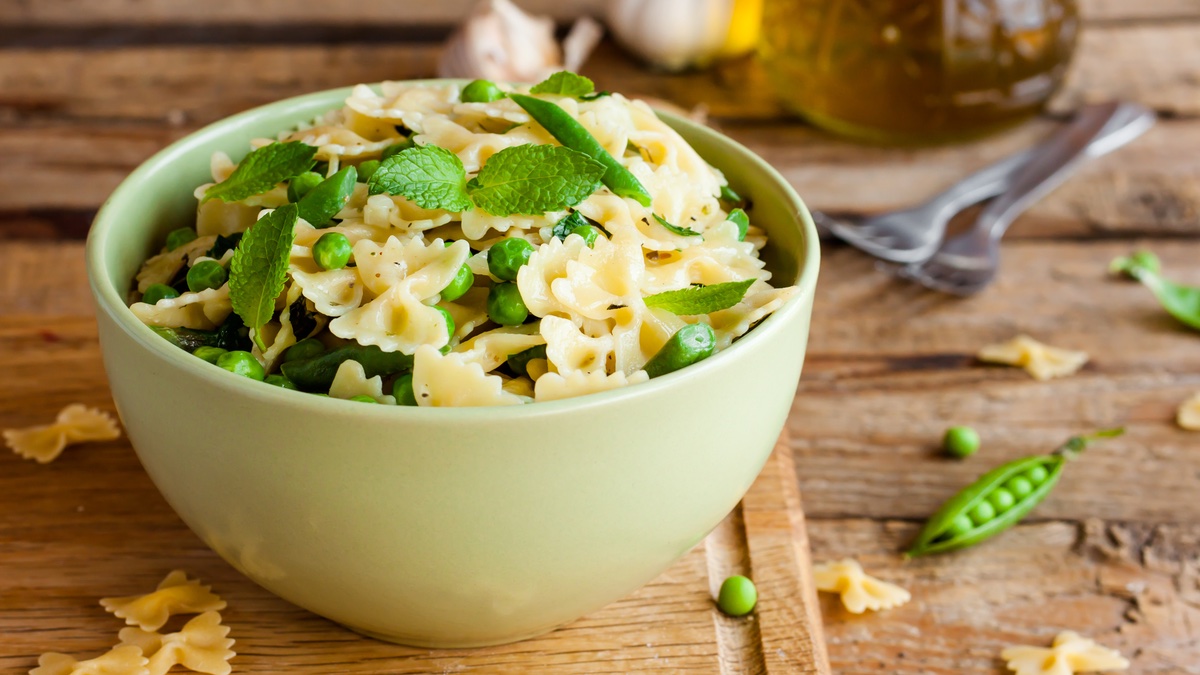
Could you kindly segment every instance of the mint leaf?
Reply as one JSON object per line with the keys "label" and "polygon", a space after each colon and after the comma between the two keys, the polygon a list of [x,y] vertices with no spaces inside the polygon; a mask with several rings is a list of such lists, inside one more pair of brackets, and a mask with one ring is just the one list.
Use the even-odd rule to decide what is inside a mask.
{"label": "mint leaf", "polygon": [[465,189],[466,177],[464,166],[457,156],[448,150],[437,146],[426,145],[406,149],[384,159],[368,182],[369,195],[384,194],[404,196],[422,208],[460,212],[472,208]]}
{"label": "mint leaf", "polygon": [[594,92],[594,82],[588,78],[568,71],[560,71],[553,74],[543,81],[533,86],[530,90],[530,94],[549,94],[576,97],[580,97]]}
{"label": "mint leaf", "polygon": [[701,233],[695,231],[690,229],[674,225],[664,219],[656,214],[652,215],[658,223],[671,232],[680,236],[701,236]]}
{"label": "mint leaf", "polygon": [[585,154],[562,146],[525,144],[507,148],[491,156],[477,175],[466,186],[476,206],[492,215],[505,216],[516,214],[537,215],[574,206],[588,197],[600,186],[606,167]]}
{"label": "mint leaf", "polygon": [[552,231],[553,236],[561,240],[565,240],[568,235],[576,228],[588,224],[588,220],[577,211],[573,211],[561,219],[553,226]]}
{"label": "mint leaf", "polygon": [[756,280],[752,278],[742,281],[724,283],[706,286],[699,286],[656,294],[643,298],[647,307],[658,307],[679,315],[693,315],[706,314],[730,308],[742,301],[747,291]]}
{"label": "mint leaf", "polygon": [[229,278],[230,298],[233,309],[246,325],[254,329],[254,338],[260,349],[266,351],[261,336],[261,329],[273,317],[276,299],[282,291],[286,279],[295,226],[298,221],[298,207],[292,203],[274,210],[261,218],[246,231],[231,260]]}
{"label": "mint leaf", "polygon": [[246,156],[227,179],[208,188],[202,201],[218,198],[225,202],[236,202],[271,190],[279,183],[294,177],[311,169],[315,164],[314,156],[318,149],[298,141],[283,143],[273,143],[253,151]]}

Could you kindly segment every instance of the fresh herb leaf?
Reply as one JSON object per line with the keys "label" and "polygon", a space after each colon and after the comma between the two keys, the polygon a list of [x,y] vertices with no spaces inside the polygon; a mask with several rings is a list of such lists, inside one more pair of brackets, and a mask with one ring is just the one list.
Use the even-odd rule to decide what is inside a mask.
{"label": "fresh herb leaf", "polygon": [[728,185],[724,185],[720,187],[719,200],[741,205],[744,201],[742,197]]}
{"label": "fresh herb leaf", "polygon": [[608,91],[601,91],[593,93],[579,96],[579,99],[585,101],[592,101],[600,98],[607,97],[612,95],[612,93]]}
{"label": "fresh herb leaf", "polygon": [[240,231],[227,236],[218,234],[212,247],[207,251],[205,255],[216,260],[220,260],[227,252],[236,248],[243,235]]}
{"label": "fresh herb leaf", "polygon": [[282,291],[285,283],[294,230],[298,220],[298,206],[290,204],[276,209],[259,219],[245,234],[230,263],[230,298],[233,309],[254,332],[254,338],[260,349],[266,349],[261,336],[261,329],[273,317],[276,299]]}
{"label": "fresh herb leaf", "polygon": [[329,223],[332,218],[346,206],[357,184],[357,169],[351,165],[340,170],[314,187],[297,202],[299,217],[315,227],[320,228]]}
{"label": "fresh herb leaf", "polygon": [[431,144],[407,149],[385,158],[368,182],[369,195],[384,194],[404,196],[422,208],[461,212],[472,208],[466,190],[466,176],[463,164],[455,154],[446,149]]}
{"label": "fresh herb leaf", "polygon": [[466,186],[477,207],[492,215],[505,216],[516,214],[537,215],[574,206],[588,197],[600,186],[606,167],[586,154],[561,146],[525,144],[507,148],[491,156],[477,175]]}
{"label": "fresh herb leaf", "polygon": [[580,97],[594,92],[594,82],[588,78],[568,71],[560,71],[553,74],[543,81],[533,86],[530,90],[530,94],[548,94],[575,97]]}
{"label": "fresh herb leaf", "polygon": [[735,208],[727,215],[727,220],[734,223],[738,229],[738,241],[744,241],[748,231],[749,223],[748,216],[742,208]]}
{"label": "fresh herb leaf", "polygon": [[701,233],[690,229],[674,225],[656,214],[652,215],[658,223],[671,232],[680,236],[701,236]]}
{"label": "fresh herb leaf", "polygon": [[1173,282],[1163,277],[1160,272],[1161,265],[1156,255],[1148,252],[1138,252],[1129,257],[1116,258],[1110,265],[1110,271],[1124,273],[1139,281],[1153,292],[1165,310],[1178,321],[1192,328],[1200,330],[1200,288],[1187,286]]}
{"label": "fresh herb leaf", "polygon": [[693,287],[660,293],[646,297],[644,301],[647,307],[658,307],[679,315],[695,315],[706,314],[730,308],[742,301],[749,288],[756,280],[752,278],[742,281],[724,283],[706,286]]}
{"label": "fresh herb leaf", "polygon": [[577,211],[572,212],[558,221],[553,227],[552,232],[553,236],[561,240],[565,240],[568,235],[577,227],[583,226],[588,224],[588,220]]}
{"label": "fresh herb leaf", "polygon": [[278,184],[311,169],[315,163],[314,156],[318,149],[298,141],[283,143],[272,143],[249,153],[226,180],[207,188],[202,202],[215,198],[227,202],[236,202],[271,190]]}

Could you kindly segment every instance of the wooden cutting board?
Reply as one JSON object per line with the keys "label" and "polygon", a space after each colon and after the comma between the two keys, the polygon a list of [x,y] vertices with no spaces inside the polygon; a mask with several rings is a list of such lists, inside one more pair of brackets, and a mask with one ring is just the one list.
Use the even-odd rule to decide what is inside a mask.
{"label": "wooden cutting board", "polygon": [[[123,623],[100,608],[99,597],[149,592],[171,569],[182,569],[208,583],[229,603],[222,614],[235,642],[234,673],[647,673],[688,671],[702,673],[830,673],[811,576],[808,544],[791,455],[783,438],[745,499],[704,542],[652,583],[628,597],[553,633],[517,644],[474,650],[429,650],[401,647],[364,638],[268,594],[228,566],[187,529],[156,491],[125,439],[70,448],[54,463],[42,466],[0,450],[0,672],[28,672],[43,651],[57,651],[88,659],[112,647]],[[0,243],[0,277],[0,429],[47,423],[66,405],[77,401],[112,411],[82,269],[81,243],[36,245]],[[711,600],[722,580],[733,573],[754,578],[761,595],[756,613],[736,620],[720,614]]]}

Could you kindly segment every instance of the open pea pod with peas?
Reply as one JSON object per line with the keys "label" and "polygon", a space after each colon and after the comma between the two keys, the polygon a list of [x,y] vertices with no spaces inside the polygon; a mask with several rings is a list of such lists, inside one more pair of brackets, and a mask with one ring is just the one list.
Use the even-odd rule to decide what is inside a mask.
{"label": "open pea pod with peas", "polygon": [[1120,436],[1124,430],[1117,428],[1071,438],[1052,453],[1021,458],[991,470],[943,504],[929,519],[904,556],[912,557],[963,549],[988,539],[1013,526],[1043,501],[1057,483],[1066,465],[1094,441]]}

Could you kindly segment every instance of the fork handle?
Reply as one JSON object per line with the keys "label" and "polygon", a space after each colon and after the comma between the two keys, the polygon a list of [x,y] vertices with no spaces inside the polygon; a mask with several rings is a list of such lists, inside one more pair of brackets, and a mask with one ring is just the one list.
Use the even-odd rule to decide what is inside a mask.
{"label": "fork handle", "polygon": [[1051,137],[1047,142],[1035,149],[1026,166],[1015,176],[1009,189],[992,201],[978,217],[974,231],[987,234],[990,239],[999,239],[1020,213],[1065,181],[1086,158],[1099,156],[1122,146],[1146,131],[1155,121],[1154,114],[1148,109],[1132,102],[1110,102],[1083,107],[1072,122]]}

